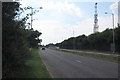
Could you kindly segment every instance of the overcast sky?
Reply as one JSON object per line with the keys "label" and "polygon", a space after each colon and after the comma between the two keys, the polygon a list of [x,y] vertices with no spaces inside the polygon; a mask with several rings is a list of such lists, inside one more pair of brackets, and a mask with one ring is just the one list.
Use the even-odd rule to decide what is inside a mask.
{"label": "overcast sky", "polygon": [[[83,34],[88,35],[93,33],[94,15],[94,6],[95,2],[94,1],[90,2],[91,1],[87,0],[83,2],[79,0],[23,0],[19,2],[22,4],[21,7],[25,7],[30,6],[34,8],[43,7],[43,9],[39,9],[41,10],[32,17],[35,19],[37,19],[33,21],[33,27],[34,29],[39,31],[43,33],[42,34],[40,37],[41,40],[42,38],[42,44],[57,43],[69,38],[75,36],[75,37]],[[98,20],[99,30],[100,32],[106,29],[107,28],[112,28],[112,20],[111,13],[114,13],[115,15],[115,25],[117,25],[118,19],[117,10],[118,12],[118,6],[117,1],[119,0],[109,0],[109,2],[104,0],[104,2],[101,0],[97,0],[98,2]],[[110,14],[105,15],[104,13],[107,11]]]}

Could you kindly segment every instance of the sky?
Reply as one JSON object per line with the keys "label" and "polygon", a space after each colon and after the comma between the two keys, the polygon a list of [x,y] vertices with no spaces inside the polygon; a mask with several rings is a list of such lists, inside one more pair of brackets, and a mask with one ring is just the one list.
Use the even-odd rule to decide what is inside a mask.
{"label": "sky", "polygon": [[[45,45],[51,43],[57,43],[62,42],[62,41],[71,37],[75,37],[83,34],[87,35],[87,36],[93,33],[94,23],[94,15],[95,11],[94,6],[96,2],[94,1],[97,1],[98,5],[98,17],[99,33],[107,28],[113,28],[112,23],[112,15],[110,14],[114,13],[115,26],[117,25],[118,19],[118,0],[102,0],[91,0],[93,1],[87,0],[50,0],[20,0],[21,7],[25,7],[29,6],[35,8],[32,10],[39,10],[39,12],[34,15],[33,14],[33,19],[35,19],[33,22],[33,29],[42,32],[42,35],[38,38],[42,39],[42,43],[40,44]],[[43,7],[43,9],[38,9],[39,7]],[[105,12],[108,12],[108,14],[105,14]],[[27,11],[28,13],[31,11]]]}

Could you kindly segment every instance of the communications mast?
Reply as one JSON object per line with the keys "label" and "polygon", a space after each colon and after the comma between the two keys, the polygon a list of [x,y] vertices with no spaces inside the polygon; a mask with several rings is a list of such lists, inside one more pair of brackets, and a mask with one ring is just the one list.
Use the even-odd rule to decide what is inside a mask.
{"label": "communications mast", "polygon": [[97,3],[95,3],[95,8],[94,21],[94,28],[93,32],[95,33],[98,32],[98,27],[99,29],[98,22],[98,18],[97,20],[98,15],[97,10]]}

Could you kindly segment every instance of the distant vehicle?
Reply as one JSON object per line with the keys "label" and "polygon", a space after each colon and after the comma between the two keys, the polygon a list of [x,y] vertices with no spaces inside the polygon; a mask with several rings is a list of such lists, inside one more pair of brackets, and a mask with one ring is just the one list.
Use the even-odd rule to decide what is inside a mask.
{"label": "distant vehicle", "polygon": [[43,47],[40,49],[45,50],[45,48]]}

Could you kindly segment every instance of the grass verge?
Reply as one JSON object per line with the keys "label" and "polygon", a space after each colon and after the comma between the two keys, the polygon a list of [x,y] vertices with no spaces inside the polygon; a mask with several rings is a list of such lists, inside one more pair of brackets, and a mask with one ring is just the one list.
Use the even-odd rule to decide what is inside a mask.
{"label": "grass verge", "polygon": [[39,54],[38,49],[31,49],[31,58],[29,58],[29,59],[25,61],[25,68],[24,66],[22,70],[21,68],[21,72],[20,70],[19,75],[21,78],[51,78],[51,77],[45,66],[42,61]]}
{"label": "grass verge", "polygon": [[103,60],[110,61],[118,63],[120,61],[119,57],[111,56],[104,55],[96,54],[84,53],[86,52],[82,53],[84,52],[77,52],[64,50],[58,49],[53,49],[56,50],[66,52],[67,52],[78,55],[83,56],[94,58]]}

